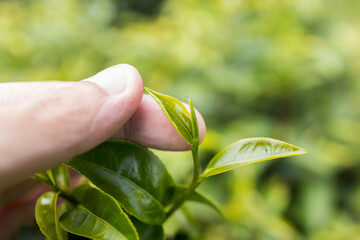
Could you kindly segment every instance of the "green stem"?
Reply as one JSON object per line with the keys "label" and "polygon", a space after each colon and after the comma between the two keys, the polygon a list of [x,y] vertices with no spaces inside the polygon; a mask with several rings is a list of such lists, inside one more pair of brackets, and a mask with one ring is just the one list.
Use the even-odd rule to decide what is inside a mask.
{"label": "green stem", "polygon": [[187,199],[194,191],[199,184],[199,177],[201,173],[201,170],[199,162],[198,151],[199,144],[193,144],[191,148],[193,160],[194,167],[193,176],[192,180],[185,193],[178,201],[174,203],[174,204],[167,214],[166,219],[170,217],[178,208],[180,208]]}
{"label": "green stem", "polygon": [[196,188],[198,180],[201,173],[200,165],[199,163],[198,148],[198,144],[194,144],[194,145],[191,150],[192,152],[194,168],[193,177],[190,187],[194,185]]}

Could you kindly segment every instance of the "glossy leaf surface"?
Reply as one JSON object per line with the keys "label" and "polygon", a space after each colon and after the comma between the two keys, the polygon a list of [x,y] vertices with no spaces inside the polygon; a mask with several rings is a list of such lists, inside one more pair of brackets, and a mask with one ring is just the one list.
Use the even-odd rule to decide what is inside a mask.
{"label": "glossy leaf surface", "polygon": [[202,178],[218,174],[224,172],[246,165],[263,161],[296,155],[303,154],[307,152],[303,149],[285,142],[269,138],[249,138],[240,140],[232,144],[221,151],[211,160],[201,177]]}
{"label": "glossy leaf surface", "polygon": [[85,210],[79,207],[77,207],[62,215],[60,219],[60,223],[63,228],[67,231],[74,234],[92,239],[103,240],[114,240],[112,239],[127,240],[121,233],[116,230],[111,226]]}
{"label": "glossy leaf surface", "polygon": [[33,178],[37,180],[38,181],[39,181],[52,188],[54,187],[52,180],[50,179],[46,171],[44,171],[39,173],[33,174]]}
{"label": "glossy leaf surface", "polygon": [[57,200],[59,193],[49,192],[45,192],[47,193],[42,194],[37,201],[35,209],[35,215],[37,223],[41,231],[48,239],[55,240],[59,239],[60,240],[64,239],[65,234],[63,230],[60,228],[57,215],[57,210],[56,206]]}
{"label": "glossy leaf surface", "polygon": [[149,224],[160,224],[165,218],[165,214],[162,202],[166,201],[169,188],[173,186],[173,180],[160,160],[151,152],[145,148],[132,143],[120,141],[107,141],[94,149],[68,162],[69,166],[75,169],[87,177],[90,181],[101,189],[115,198],[126,211],[140,220]]}
{"label": "glossy leaf surface", "polygon": [[189,98],[189,104],[191,112],[192,125],[192,129],[193,135],[194,144],[199,144],[199,130],[198,123],[194,107],[193,106],[192,102]]}
{"label": "glossy leaf surface", "polygon": [[51,174],[52,174],[52,178],[56,187],[61,190],[63,191],[67,191],[69,189],[70,185],[70,179],[68,170],[66,166],[65,165],[61,165],[57,167],[50,170]]}
{"label": "glossy leaf surface", "polygon": [[145,88],[154,99],[159,105],[169,120],[174,126],[177,131],[189,144],[193,144],[193,134],[192,130],[193,128],[192,124],[191,115],[185,107],[180,101],[173,97],[162,94],[154,91],[148,88]]}
{"label": "glossy leaf surface", "polygon": [[90,212],[94,215],[100,218],[108,223],[124,235],[127,239],[132,240],[139,239],[134,226],[127,215],[126,215],[117,202],[113,198],[96,188],[92,187],[89,185],[82,185],[73,190],[73,195],[77,201],[81,204],[81,206]]}
{"label": "glossy leaf surface", "polygon": [[118,239],[137,240],[139,239],[135,228],[128,217],[123,211],[115,200],[106,194],[95,188],[88,185],[82,185],[73,190],[73,195],[80,205],[75,207],[76,208],[66,213],[61,219],[61,224],[63,228],[72,233],[78,235],[96,239]]}
{"label": "glossy leaf surface", "polygon": [[135,219],[132,219],[135,226],[139,235],[140,239],[141,240],[165,240],[165,234],[162,225],[158,225],[152,226],[154,225],[148,225],[139,221]]}

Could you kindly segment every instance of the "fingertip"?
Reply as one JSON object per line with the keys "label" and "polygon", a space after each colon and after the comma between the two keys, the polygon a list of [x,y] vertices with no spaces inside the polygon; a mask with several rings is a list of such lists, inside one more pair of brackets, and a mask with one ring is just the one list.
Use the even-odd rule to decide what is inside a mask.
{"label": "fingertip", "polygon": [[143,81],[139,72],[136,68],[131,65],[127,64],[119,64],[112,67],[117,68],[118,68],[125,72],[126,72],[126,77],[127,83],[126,90],[125,94],[130,95],[136,98],[137,105],[140,103],[143,96]]}
{"label": "fingertip", "polygon": [[[114,133],[120,129],[131,117],[135,112],[139,105],[142,100],[143,94],[143,82],[140,74],[136,68],[128,64],[118,64],[101,71],[105,73],[101,77],[100,81],[106,81],[107,76],[112,79],[118,81],[125,81],[125,86],[123,90],[114,94],[110,94],[111,96],[103,106],[97,117],[94,121],[95,125],[103,126],[97,130],[100,131],[104,131],[104,127],[108,128],[110,125],[113,132]],[[118,84],[113,84],[112,86],[116,87]]]}
{"label": "fingertip", "polygon": [[91,77],[83,80],[83,81],[87,82],[91,82],[95,84],[110,95],[115,95],[123,93],[128,94],[134,94],[137,96],[142,95],[143,89],[143,84],[142,79],[139,73],[136,68],[128,64],[119,64],[110,67],[103,70]]}

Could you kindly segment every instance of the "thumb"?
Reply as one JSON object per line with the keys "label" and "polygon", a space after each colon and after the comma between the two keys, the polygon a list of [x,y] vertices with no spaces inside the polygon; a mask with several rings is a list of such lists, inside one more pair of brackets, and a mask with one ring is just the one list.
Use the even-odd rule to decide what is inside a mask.
{"label": "thumb", "polygon": [[13,182],[32,173],[51,168],[77,155],[87,151],[109,138],[126,123],[136,110],[143,96],[143,87],[141,77],[135,68],[125,64],[121,64],[106,69],[92,77],[87,79],[56,90],[49,94],[40,96],[25,103],[0,108],[0,133],[0,184]]}

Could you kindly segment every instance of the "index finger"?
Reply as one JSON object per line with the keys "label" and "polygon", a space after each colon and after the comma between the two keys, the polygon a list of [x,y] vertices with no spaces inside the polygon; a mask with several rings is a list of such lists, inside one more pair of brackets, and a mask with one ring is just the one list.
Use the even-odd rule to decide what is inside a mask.
{"label": "index finger", "polygon": [[[135,113],[127,123],[113,136],[114,138],[130,140],[150,148],[154,148],[162,150],[173,150],[177,151],[182,150],[188,150],[190,146],[181,137],[176,131],[158,105],[150,96],[145,94]],[[17,104],[30,100],[44,94],[48,94],[63,87],[67,87],[75,82],[50,81],[45,82],[31,82],[1,83],[0,86],[0,107]],[[206,129],[205,123],[200,113],[196,111],[199,126],[200,140],[201,142],[204,137]]]}

